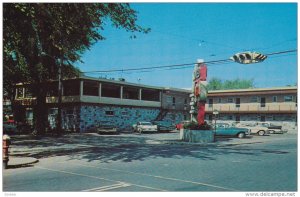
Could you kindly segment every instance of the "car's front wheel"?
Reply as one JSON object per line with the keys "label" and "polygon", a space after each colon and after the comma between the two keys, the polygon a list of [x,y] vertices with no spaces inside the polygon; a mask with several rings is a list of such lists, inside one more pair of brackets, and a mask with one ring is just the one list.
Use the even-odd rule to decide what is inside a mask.
{"label": "car's front wheel", "polygon": [[245,137],[245,133],[241,132],[243,133],[239,133],[238,136],[238,138],[244,138]]}
{"label": "car's front wheel", "polygon": [[258,130],[258,135],[261,136],[265,135],[265,131],[261,130],[259,132]]}

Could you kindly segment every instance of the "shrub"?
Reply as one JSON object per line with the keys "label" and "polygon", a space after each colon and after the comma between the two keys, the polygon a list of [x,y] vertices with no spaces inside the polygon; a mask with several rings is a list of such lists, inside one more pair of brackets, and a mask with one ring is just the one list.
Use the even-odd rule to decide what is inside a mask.
{"label": "shrub", "polygon": [[190,122],[183,125],[184,130],[185,129],[196,130],[212,130],[212,127],[205,122],[203,125],[200,125],[196,122]]}

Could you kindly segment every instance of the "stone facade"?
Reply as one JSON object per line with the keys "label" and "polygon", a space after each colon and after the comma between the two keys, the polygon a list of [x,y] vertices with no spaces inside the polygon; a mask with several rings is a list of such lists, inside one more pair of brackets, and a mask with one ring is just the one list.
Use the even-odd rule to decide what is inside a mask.
{"label": "stone facade", "polygon": [[[161,111],[161,108],[150,108],[122,106],[92,105],[87,104],[79,106],[67,107],[62,109],[63,116],[63,120],[62,124],[64,129],[71,131],[83,132],[94,131],[98,126],[105,125],[111,125],[115,126],[122,131],[132,131],[132,125],[140,121],[152,121],[156,119]],[[184,113],[180,111],[168,111],[162,119],[162,121],[166,121],[175,124],[183,120],[188,116],[187,112]],[[55,120],[57,113],[57,109],[51,108],[49,111],[48,120],[51,128],[55,128]]]}

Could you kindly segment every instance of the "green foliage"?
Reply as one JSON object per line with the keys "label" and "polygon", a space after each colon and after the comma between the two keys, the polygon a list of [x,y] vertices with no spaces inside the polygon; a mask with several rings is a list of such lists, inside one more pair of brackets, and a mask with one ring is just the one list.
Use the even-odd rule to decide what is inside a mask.
{"label": "green foliage", "polygon": [[[69,72],[67,75],[73,74],[78,76],[78,69],[72,69],[72,63],[79,61],[83,53],[88,49],[97,41],[105,39],[100,33],[104,28],[105,21],[111,20],[113,26],[117,28],[122,28],[131,33],[137,32],[148,33],[151,29],[142,27],[136,24],[137,16],[136,11],[132,10],[129,4],[117,3],[19,3],[3,3],[3,40],[4,62],[4,89],[10,89],[7,84],[13,84],[17,82],[39,82],[51,79],[57,79],[57,71],[60,63],[60,59],[63,58],[63,69]],[[135,35],[130,36],[135,38]]]}
{"label": "green foliage", "polygon": [[236,89],[243,89],[254,88],[254,81],[253,79],[247,80],[249,79],[240,79],[238,78],[234,80],[227,80],[223,81],[220,79],[216,78],[212,78],[209,82],[207,86],[208,88],[208,90],[219,90]]}
{"label": "green foliage", "polygon": [[185,123],[183,126],[184,129],[195,130],[210,130],[212,129],[210,125],[206,124],[202,125],[198,125],[198,123],[196,122],[188,122],[190,123]]}
{"label": "green foliage", "polygon": [[[37,98],[37,108],[44,110],[46,92],[45,81],[58,79],[58,68],[62,65],[63,78],[78,76],[80,71],[72,65],[75,61],[80,61],[82,54],[92,46],[96,42],[105,39],[100,32],[104,29],[105,21],[110,20],[113,26],[117,28],[122,28],[132,33],[131,37],[137,37],[133,34],[136,32],[148,33],[151,29],[142,27],[136,24],[137,18],[137,12],[130,8],[130,4],[120,3],[3,3],[3,86],[5,94],[10,98],[14,98],[14,84],[21,82],[31,83],[32,94]],[[39,111],[37,118],[46,113]],[[42,122],[37,120],[35,122]]]}

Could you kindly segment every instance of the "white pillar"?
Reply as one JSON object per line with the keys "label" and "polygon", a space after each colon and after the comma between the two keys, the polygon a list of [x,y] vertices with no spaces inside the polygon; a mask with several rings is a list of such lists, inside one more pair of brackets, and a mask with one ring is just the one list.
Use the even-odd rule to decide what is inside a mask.
{"label": "white pillar", "polygon": [[142,89],[140,87],[139,92],[139,100],[142,100]]}
{"label": "white pillar", "polygon": [[102,83],[99,83],[99,93],[98,91],[99,97],[102,97]]}
{"label": "white pillar", "polygon": [[80,96],[83,96],[83,82],[85,81],[80,81]]}
{"label": "white pillar", "polygon": [[159,102],[162,102],[162,91],[159,91]]}
{"label": "white pillar", "polygon": [[21,98],[25,98],[25,87],[23,87],[23,97]]}
{"label": "white pillar", "polygon": [[123,99],[123,86],[120,86],[120,98]]}
{"label": "white pillar", "polygon": [[18,88],[16,88],[15,100],[16,99],[18,98]]}

